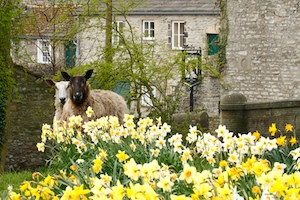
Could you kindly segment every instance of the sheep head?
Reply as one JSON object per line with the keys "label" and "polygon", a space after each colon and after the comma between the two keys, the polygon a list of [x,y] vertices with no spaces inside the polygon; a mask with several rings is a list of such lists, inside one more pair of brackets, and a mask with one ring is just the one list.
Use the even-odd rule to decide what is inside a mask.
{"label": "sheep head", "polygon": [[56,82],[50,79],[46,79],[45,81],[47,85],[51,86],[50,87],[54,86],[55,88],[55,97],[56,97],[58,102],[59,102],[63,105],[66,101],[68,99],[68,95],[69,81],[62,81]]}
{"label": "sheep head", "polygon": [[88,70],[84,76],[71,76],[66,72],[61,72],[61,73],[65,80],[69,80],[70,82],[70,87],[69,91],[71,100],[75,103],[73,104],[80,105],[84,103],[84,102],[87,98],[89,94],[90,90],[89,83],[88,85],[87,81],[91,76],[93,72],[93,70]]}

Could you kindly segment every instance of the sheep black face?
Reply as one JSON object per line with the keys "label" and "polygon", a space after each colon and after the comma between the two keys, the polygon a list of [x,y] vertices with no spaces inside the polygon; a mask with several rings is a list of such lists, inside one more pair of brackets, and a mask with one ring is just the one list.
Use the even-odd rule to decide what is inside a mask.
{"label": "sheep black face", "polygon": [[81,104],[86,100],[89,93],[89,86],[87,83],[87,81],[91,76],[93,72],[93,70],[88,70],[85,75],[86,76],[75,76],[73,77],[69,75],[69,74],[65,72],[61,72],[62,75],[65,79],[70,81],[70,96],[72,100],[75,104]]}

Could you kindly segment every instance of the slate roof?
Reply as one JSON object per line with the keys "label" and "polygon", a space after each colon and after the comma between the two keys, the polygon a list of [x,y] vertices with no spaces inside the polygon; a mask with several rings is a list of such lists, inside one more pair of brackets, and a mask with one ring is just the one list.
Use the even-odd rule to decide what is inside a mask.
{"label": "slate roof", "polygon": [[[131,14],[148,14],[146,15],[153,14],[208,14],[219,14],[218,0],[135,0],[135,3],[131,0],[123,0],[121,4],[127,1],[129,3],[126,5],[135,4],[139,4],[141,2],[142,6],[133,9],[133,13],[132,11]],[[51,0],[21,0],[27,5],[41,5],[50,4]],[[113,0],[116,4],[119,0]]]}
{"label": "slate roof", "polygon": [[134,13],[144,13],[146,14],[157,13],[161,14],[166,13],[170,14],[183,13],[188,13],[192,14],[193,13],[214,14],[218,14],[219,12],[219,7],[217,2],[219,2],[216,0],[148,0],[148,2],[146,5],[136,9],[134,9]]}

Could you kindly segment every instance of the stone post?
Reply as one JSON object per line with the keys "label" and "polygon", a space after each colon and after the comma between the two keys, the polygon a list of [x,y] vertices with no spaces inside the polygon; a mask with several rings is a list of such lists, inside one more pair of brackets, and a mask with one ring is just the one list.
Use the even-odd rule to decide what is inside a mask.
{"label": "stone post", "polygon": [[247,125],[245,119],[246,119],[245,114],[245,103],[247,100],[245,96],[241,94],[237,93],[236,93],[225,96],[220,103],[221,119],[221,123],[222,125],[226,125],[227,129],[235,133],[242,133],[247,131]]}

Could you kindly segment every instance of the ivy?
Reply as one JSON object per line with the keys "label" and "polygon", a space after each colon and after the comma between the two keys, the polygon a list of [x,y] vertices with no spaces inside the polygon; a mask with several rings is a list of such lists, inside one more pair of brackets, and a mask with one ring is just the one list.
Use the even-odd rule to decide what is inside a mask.
{"label": "ivy", "polygon": [[[12,64],[10,56],[10,50],[12,26],[13,16],[15,9],[15,5],[12,1],[8,0],[4,0],[0,6],[0,64],[0,120],[0,155],[6,155],[2,152],[4,151],[3,147],[7,137],[5,130],[6,122],[6,115],[8,103],[11,97],[11,92],[14,86],[14,82],[12,76]],[[3,170],[5,156],[0,156],[0,174]]]}
{"label": "ivy", "polygon": [[228,40],[229,27],[227,11],[227,0],[219,0],[220,16],[220,25],[221,23],[220,31],[219,48],[219,62],[220,60],[219,68],[219,72],[222,72],[225,66],[227,61],[226,58],[226,48]]}

